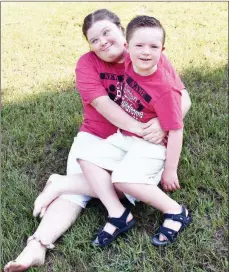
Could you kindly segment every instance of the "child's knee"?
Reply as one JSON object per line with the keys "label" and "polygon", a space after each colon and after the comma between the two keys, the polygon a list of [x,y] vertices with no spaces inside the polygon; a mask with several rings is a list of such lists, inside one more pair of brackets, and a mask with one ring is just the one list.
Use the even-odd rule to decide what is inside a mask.
{"label": "child's knee", "polygon": [[80,165],[84,164],[85,161],[81,159],[76,159],[77,163]]}
{"label": "child's knee", "polygon": [[124,192],[123,191],[124,188],[123,183],[118,182],[114,182],[113,184],[116,190],[120,192]]}
{"label": "child's knee", "polygon": [[111,176],[112,182],[115,188],[120,191],[123,192],[125,192],[125,190],[128,185],[128,183],[126,183],[126,179],[127,181],[128,179],[125,172],[121,169],[117,169],[114,171],[113,172]]}
{"label": "child's knee", "polygon": [[87,169],[92,169],[90,168],[96,166],[94,165],[90,162],[83,159],[76,159],[76,160],[80,166],[82,170],[83,170],[83,169],[87,171]]}

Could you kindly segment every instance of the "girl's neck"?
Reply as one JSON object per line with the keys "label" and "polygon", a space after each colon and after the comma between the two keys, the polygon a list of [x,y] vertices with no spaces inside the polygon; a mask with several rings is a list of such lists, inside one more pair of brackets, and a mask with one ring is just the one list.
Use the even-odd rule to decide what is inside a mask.
{"label": "girl's neck", "polygon": [[117,60],[116,63],[124,63],[126,54],[127,54],[127,50],[126,47],[120,56]]}

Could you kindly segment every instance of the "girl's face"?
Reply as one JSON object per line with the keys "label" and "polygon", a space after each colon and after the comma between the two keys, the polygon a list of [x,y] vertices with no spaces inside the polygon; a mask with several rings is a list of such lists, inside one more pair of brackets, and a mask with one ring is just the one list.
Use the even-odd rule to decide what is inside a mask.
{"label": "girl's face", "polygon": [[143,27],[135,30],[129,42],[128,47],[133,66],[135,72],[141,75],[146,76],[152,74],[157,68],[157,64],[161,55],[161,53],[164,49],[162,42],[163,38],[163,34],[162,30],[158,28],[147,27]]}
{"label": "girl's face", "polygon": [[88,29],[87,34],[87,38],[92,51],[94,51],[97,56],[104,61],[109,62],[115,62],[119,63],[124,62],[126,51],[125,45],[126,43],[125,38],[122,32],[122,30],[113,23],[107,20],[102,20],[94,23],[91,28]]}

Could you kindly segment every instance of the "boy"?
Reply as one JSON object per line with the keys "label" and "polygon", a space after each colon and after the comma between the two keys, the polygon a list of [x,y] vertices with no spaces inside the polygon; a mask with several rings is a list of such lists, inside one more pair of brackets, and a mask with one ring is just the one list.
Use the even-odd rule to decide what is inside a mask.
{"label": "boy", "polygon": [[[174,241],[178,233],[182,231],[191,221],[188,211],[173,200],[160,189],[157,186],[160,180],[165,191],[172,191],[180,188],[177,173],[177,168],[182,147],[183,131],[183,124],[181,108],[181,91],[183,87],[179,80],[160,65],[159,60],[164,49],[165,37],[165,32],[159,21],[153,17],[145,16],[137,16],[127,25],[126,37],[129,53],[125,61],[125,86],[121,93],[121,106],[126,112],[139,121],[145,122],[157,116],[161,126],[168,133],[167,143],[160,145],[151,144],[138,136],[123,130],[119,131],[97,145],[95,150],[89,154],[85,154],[79,158],[90,162],[102,168],[113,171],[112,176],[112,180],[117,190],[149,204],[163,212],[165,221],[158,231],[152,238],[152,243],[156,246],[164,246]],[[98,235],[93,244],[99,246],[104,246],[113,241],[115,237],[103,230]],[[108,218],[108,222],[114,225],[119,234],[122,232],[118,223],[127,220],[122,217],[113,219]],[[101,154],[100,158],[92,156],[99,153]],[[109,201],[109,194],[107,198]],[[125,225],[123,229],[125,232]]]}
{"label": "boy", "polygon": [[[177,85],[175,79],[162,67],[157,65],[162,52],[166,48],[164,47],[165,39],[165,32],[159,21],[153,17],[143,16],[138,16],[128,24],[126,37],[129,50],[129,56],[127,56],[125,64],[125,87],[122,99],[121,107],[132,116],[144,123],[154,117],[158,117],[160,123],[163,129],[168,132],[168,140],[166,154],[165,168],[162,175],[162,185],[165,190],[175,190],[180,188],[177,173],[177,169],[182,146],[183,130],[183,122],[181,110],[181,91]],[[121,131],[125,135],[134,135],[126,131]]]}

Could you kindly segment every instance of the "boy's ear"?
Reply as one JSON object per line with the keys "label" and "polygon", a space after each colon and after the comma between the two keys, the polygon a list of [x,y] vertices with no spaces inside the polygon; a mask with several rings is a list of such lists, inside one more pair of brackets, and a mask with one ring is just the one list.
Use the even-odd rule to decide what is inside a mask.
{"label": "boy's ear", "polygon": [[165,49],[165,47],[162,47],[162,51],[166,50]]}

